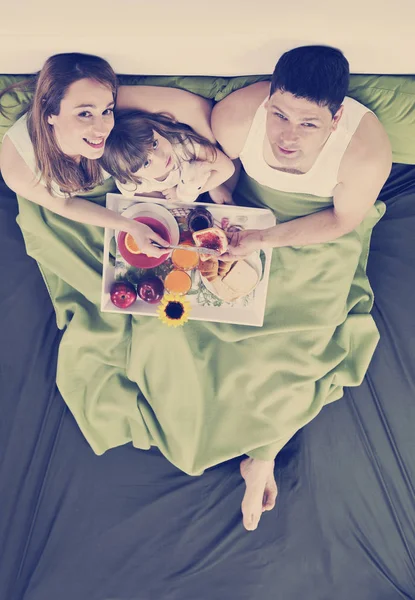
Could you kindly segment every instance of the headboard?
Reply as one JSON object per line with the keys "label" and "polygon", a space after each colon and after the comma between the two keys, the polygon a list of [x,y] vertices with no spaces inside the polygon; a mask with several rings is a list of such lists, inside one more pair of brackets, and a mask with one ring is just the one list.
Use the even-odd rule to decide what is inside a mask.
{"label": "headboard", "polygon": [[79,51],[101,55],[109,61],[118,73],[166,75],[232,75],[270,73],[281,53],[295,46],[316,43],[336,46],[344,52],[349,61],[352,73],[415,74],[415,4],[414,0],[397,0],[393,2],[380,2],[376,0],[348,0],[339,4],[331,0],[213,0],[203,2],[199,0],[73,0],[67,3],[48,0],[9,0],[2,5],[0,24],[0,74],[32,73],[40,68],[47,57],[58,52]]}

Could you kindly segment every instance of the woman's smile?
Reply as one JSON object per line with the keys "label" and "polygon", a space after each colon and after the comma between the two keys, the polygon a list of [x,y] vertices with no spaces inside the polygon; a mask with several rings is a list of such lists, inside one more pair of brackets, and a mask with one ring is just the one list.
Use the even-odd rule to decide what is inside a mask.
{"label": "woman's smile", "polygon": [[84,141],[91,147],[95,149],[101,149],[104,147],[105,143],[105,138],[95,138],[97,139],[91,138],[83,138]]}

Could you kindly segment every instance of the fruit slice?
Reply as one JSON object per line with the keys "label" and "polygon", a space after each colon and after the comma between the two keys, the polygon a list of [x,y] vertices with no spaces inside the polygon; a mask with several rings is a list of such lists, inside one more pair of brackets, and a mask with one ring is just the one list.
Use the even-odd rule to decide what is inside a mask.
{"label": "fruit slice", "polygon": [[[221,254],[225,253],[227,249],[228,245],[228,241],[226,235],[224,231],[216,227],[213,227],[198,231],[193,233],[193,238],[197,246],[212,249],[217,251]],[[208,255],[201,254],[200,257],[202,261],[209,260],[207,259],[212,258]]]}
{"label": "fruit slice", "polygon": [[132,254],[141,254],[141,251],[132,235],[129,233],[127,233],[125,239],[125,246],[128,251]]}
{"label": "fruit slice", "polygon": [[164,283],[165,287],[170,293],[182,295],[186,294],[190,290],[191,286],[191,277],[187,273],[182,270],[178,270],[174,269],[166,276]]}

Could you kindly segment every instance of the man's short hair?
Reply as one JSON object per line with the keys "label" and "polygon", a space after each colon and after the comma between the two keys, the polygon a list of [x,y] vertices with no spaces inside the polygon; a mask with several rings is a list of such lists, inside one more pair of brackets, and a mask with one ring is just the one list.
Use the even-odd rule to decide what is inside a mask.
{"label": "man's short hair", "polygon": [[349,63],[341,51],[335,48],[327,46],[302,46],[288,51],[281,56],[276,65],[272,76],[270,92],[271,97],[275,91],[289,92],[297,97],[306,99],[322,106],[327,106],[333,115],[338,111],[346,95],[349,84]]}

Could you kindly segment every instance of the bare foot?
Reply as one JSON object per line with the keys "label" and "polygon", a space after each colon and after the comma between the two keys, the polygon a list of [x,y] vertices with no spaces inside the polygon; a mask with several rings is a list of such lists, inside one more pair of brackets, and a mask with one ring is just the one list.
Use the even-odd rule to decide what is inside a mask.
{"label": "bare foot", "polygon": [[241,474],[246,484],[246,489],[242,503],[243,522],[244,526],[247,530],[256,530],[263,511],[273,510],[278,492],[274,474],[274,460],[266,461],[250,458],[242,460],[240,467]]}

